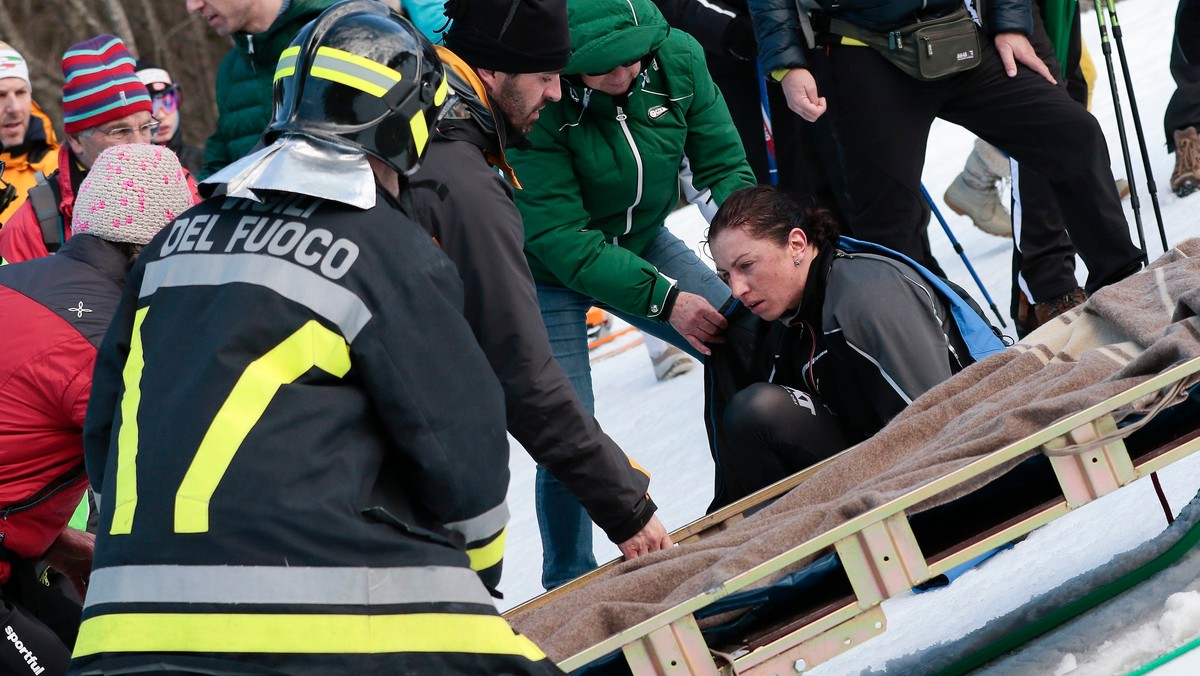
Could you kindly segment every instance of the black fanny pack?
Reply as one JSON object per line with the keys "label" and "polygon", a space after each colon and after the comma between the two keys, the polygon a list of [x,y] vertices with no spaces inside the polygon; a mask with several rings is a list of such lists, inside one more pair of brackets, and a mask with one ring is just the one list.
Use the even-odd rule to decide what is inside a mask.
{"label": "black fanny pack", "polygon": [[859,41],[874,49],[892,63],[914,78],[925,81],[937,80],[977,67],[981,61],[979,29],[965,6],[941,17],[913,23],[892,31],[882,32],[868,30],[833,17],[829,18],[829,31],[834,34]]}

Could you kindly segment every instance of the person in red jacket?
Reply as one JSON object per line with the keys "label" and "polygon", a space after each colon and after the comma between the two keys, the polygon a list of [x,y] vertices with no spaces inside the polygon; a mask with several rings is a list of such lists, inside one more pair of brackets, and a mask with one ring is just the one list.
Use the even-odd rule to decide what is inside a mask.
{"label": "person in red jacket", "polygon": [[[36,185],[30,189],[29,198],[0,229],[0,256],[5,262],[12,263],[48,255],[73,234],[73,214],[76,192],[96,158],[106,148],[127,143],[150,143],[159,123],[152,117],[151,94],[135,73],[133,59],[121,39],[111,35],[100,35],[71,47],[64,53],[62,64],[65,81],[63,88],[63,112],[66,141],[59,150],[58,170],[47,177],[45,187]],[[57,223],[47,227],[53,232],[44,232],[37,213],[39,201],[34,191],[51,190],[54,200],[43,200],[58,207]]]}
{"label": "person in red jacket", "polygon": [[76,235],[53,256],[0,268],[0,313],[14,330],[0,333],[0,445],[0,624],[6,627],[0,642],[0,673],[39,673],[38,667],[64,674],[80,620],[80,604],[38,580],[38,562],[43,561],[70,581],[80,597],[85,596],[95,536],[66,526],[89,483],[84,470],[82,432],[97,351],[118,303],[124,279],[134,257],[160,228],[194,203],[185,172],[170,149],[146,145],[124,145],[101,152],[80,190],[76,203]]}

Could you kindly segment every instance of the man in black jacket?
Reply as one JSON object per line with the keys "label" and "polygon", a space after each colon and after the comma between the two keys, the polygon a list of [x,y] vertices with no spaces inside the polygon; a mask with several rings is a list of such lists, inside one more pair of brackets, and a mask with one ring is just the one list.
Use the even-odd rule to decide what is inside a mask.
{"label": "man in black jacket", "polygon": [[543,536],[543,586],[554,587],[595,567],[588,515],[630,559],[672,544],[647,492],[649,474],[633,464],[584,407],[553,356],[540,313],[534,284],[523,253],[524,231],[511,192],[520,185],[504,157],[505,145],[522,142],[544,102],[561,97],[558,73],[565,66],[569,49],[565,3],[520,1],[506,32],[498,34],[510,3],[474,2],[455,21],[445,40],[449,50],[439,48],[458,101],[439,124],[427,158],[414,178],[414,220],[426,227],[455,264],[465,286],[464,313],[504,389],[508,429],[536,461],[573,493],[588,513],[538,513]]}
{"label": "man in black jacket", "polygon": [[[1069,234],[1090,272],[1085,289],[1090,293],[1139,270],[1144,255],[1131,241],[1112,174],[1106,144],[1097,121],[1061,89],[1028,40],[1033,26],[1029,2],[1021,0],[995,0],[986,17],[974,17],[981,25],[976,67],[932,80],[913,77],[888,61],[889,37],[903,27],[945,16],[962,8],[960,0],[880,2],[810,0],[801,4],[812,11],[812,22],[829,67],[827,81],[817,82],[811,71],[811,53],[805,39],[801,13],[794,0],[748,0],[764,65],[781,85],[792,109],[807,120],[817,120],[831,105],[843,152],[850,203],[849,225],[854,235],[905,253],[926,266],[937,269],[922,230],[927,208],[918,187],[931,122],[936,116],[966,127],[1021,162],[1050,178]],[[892,46],[913,49],[915,58],[934,47],[924,42],[893,40]]]}

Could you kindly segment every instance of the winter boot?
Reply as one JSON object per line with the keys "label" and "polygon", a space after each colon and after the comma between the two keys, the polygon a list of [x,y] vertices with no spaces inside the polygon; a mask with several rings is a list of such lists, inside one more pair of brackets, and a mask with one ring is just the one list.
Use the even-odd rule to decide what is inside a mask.
{"label": "winter boot", "polygon": [[1018,340],[1022,339],[1037,328],[1038,324],[1033,304],[1023,291],[1018,291],[1018,309],[1014,321]]}
{"label": "winter boot", "polygon": [[1176,163],[1170,182],[1172,191],[1179,197],[1185,197],[1189,195],[1200,187],[1200,138],[1195,127],[1189,127],[1174,131],[1173,137],[1175,145]]}
{"label": "winter boot", "polygon": [[1057,298],[1038,303],[1033,307],[1038,326],[1045,324],[1054,318],[1072,309],[1086,301],[1085,293],[1080,287],[1076,288]]}
{"label": "winter boot", "polygon": [[695,366],[695,361],[680,349],[674,346],[668,346],[666,350],[656,356],[652,357],[653,368],[658,381],[665,381],[688,372]]}
{"label": "winter boot", "polygon": [[1011,172],[1010,158],[994,146],[976,137],[974,144],[976,157],[982,161],[988,172],[997,179],[1009,177]]}
{"label": "winter boot", "polygon": [[1012,219],[1001,203],[995,183],[1003,177],[993,172],[985,156],[977,147],[968,158],[962,172],[956,177],[943,196],[944,201],[951,210],[960,215],[969,216],[976,227],[991,235],[1012,238]]}

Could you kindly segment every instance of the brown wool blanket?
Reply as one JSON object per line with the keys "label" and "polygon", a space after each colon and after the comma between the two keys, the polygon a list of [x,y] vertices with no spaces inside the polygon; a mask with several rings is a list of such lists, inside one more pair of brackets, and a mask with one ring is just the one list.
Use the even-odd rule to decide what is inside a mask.
{"label": "brown wool blanket", "polygon": [[[1061,418],[1098,403],[1200,353],[1200,238],[1187,240],[1135,276],[1097,292],[1085,304],[1052,321],[1010,349],[979,362],[922,396],[874,437],[856,447],[772,505],[729,530],[701,542],[638,558],[553,602],[510,619],[514,627],[537,643],[555,662],[563,660],[635,624],[699,594],[811,538],[1043,428]],[[1010,469],[1014,462],[921,506],[925,509],[961,497]],[[1155,401],[1152,396],[1124,411],[1123,416],[1144,411]],[[804,561],[758,584],[764,586],[810,562]]]}

